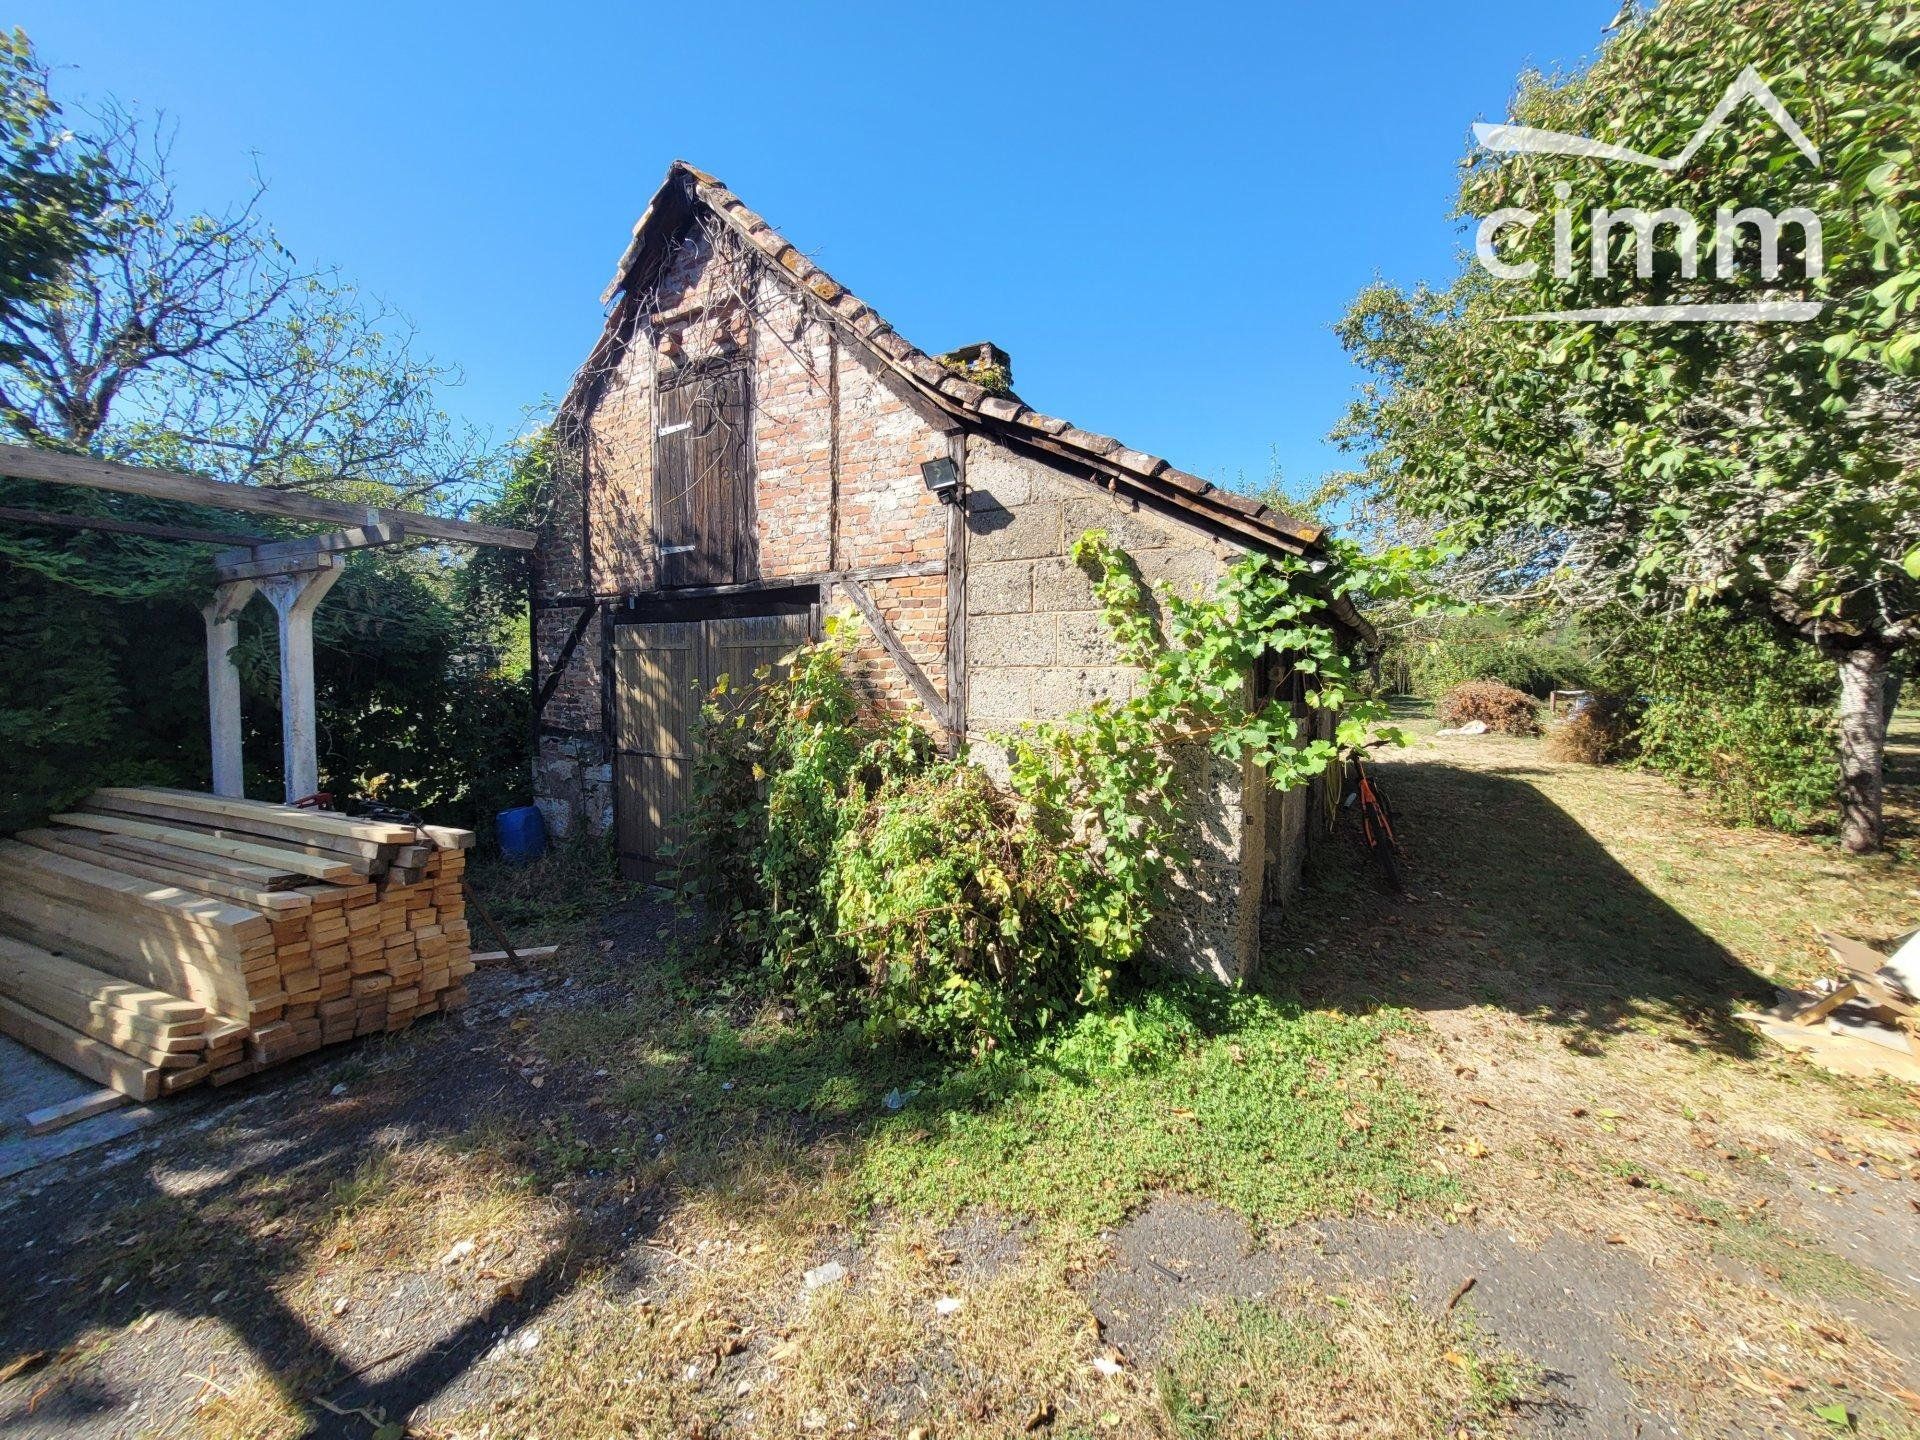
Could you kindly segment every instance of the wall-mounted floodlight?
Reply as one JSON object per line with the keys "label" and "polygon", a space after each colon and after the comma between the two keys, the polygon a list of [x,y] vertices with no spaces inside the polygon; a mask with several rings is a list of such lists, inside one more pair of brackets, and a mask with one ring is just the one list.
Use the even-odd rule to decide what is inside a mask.
{"label": "wall-mounted floodlight", "polygon": [[958,492],[960,480],[958,467],[952,457],[941,457],[921,463],[923,480],[928,490],[944,504],[952,504]]}

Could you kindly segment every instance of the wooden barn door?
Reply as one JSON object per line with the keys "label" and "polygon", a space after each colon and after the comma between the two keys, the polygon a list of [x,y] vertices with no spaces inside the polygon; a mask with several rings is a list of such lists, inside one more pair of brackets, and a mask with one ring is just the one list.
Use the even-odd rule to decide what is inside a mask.
{"label": "wooden barn door", "polygon": [[757,578],[749,400],[746,370],[734,367],[720,370],[700,370],[680,377],[663,377],[658,395],[655,464],[654,526],[660,554],[660,585],[665,588],[736,583]]}
{"label": "wooden barn door", "polygon": [[684,841],[692,764],[694,722],[703,699],[725,674],[731,695],[746,694],[761,666],[778,673],[781,660],[809,639],[809,615],[801,612],[707,620],[628,623],[615,626],[613,678],[615,738],[615,821],[622,874],[633,880],[652,880],[672,864],[665,850]]}

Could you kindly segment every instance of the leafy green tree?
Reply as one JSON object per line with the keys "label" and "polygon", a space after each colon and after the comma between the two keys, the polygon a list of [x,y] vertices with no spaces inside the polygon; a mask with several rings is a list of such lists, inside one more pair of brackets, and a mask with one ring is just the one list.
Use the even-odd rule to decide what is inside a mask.
{"label": "leafy green tree", "polygon": [[45,77],[26,35],[18,29],[0,33],[0,358],[19,359],[4,332],[23,306],[45,299],[73,264],[100,245],[93,223],[107,202],[105,179],[93,156],[60,128],[60,110],[49,95]]}
{"label": "leafy green tree", "polygon": [[[1370,376],[1338,436],[1362,454],[1368,484],[1408,514],[1436,519],[1467,545],[1528,532],[1551,537],[1556,567],[1577,574],[1588,598],[1623,597],[1647,614],[1711,604],[1769,621],[1839,666],[1840,835],[1857,852],[1880,846],[1889,665],[1920,638],[1920,171],[1920,11],[1885,0],[1822,7],[1791,0],[1668,0],[1649,13],[1630,13],[1586,71],[1567,77],[1524,76],[1513,104],[1513,123],[1618,144],[1647,156],[1677,157],[1750,66],[1819,149],[1816,163],[1750,98],[1677,170],[1558,154],[1471,154],[1463,171],[1460,215],[1514,211],[1488,239],[1504,278],[1470,265],[1446,291],[1370,286],[1341,324],[1342,339]],[[1805,299],[1822,307],[1807,323],[1676,323],[1643,316],[1616,323],[1511,318],[1594,308]],[[1812,213],[1814,226],[1788,220],[1774,266],[1757,226],[1718,223],[1721,206]],[[1647,238],[1599,213],[1631,207],[1650,217]]]}

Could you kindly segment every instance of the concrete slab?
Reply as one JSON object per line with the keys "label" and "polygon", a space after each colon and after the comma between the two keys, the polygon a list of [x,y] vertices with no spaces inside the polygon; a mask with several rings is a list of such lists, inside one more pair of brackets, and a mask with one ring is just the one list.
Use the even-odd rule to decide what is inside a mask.
{"label": "concrete slab", "polygon": [[7,1037],[0,1036],[0,1179],[137,1131],[160,1118],[163,1112],[157,1105],[137,1105],[110,1112],[42,1136],[28,1136],[25,1124],[26,1113],[92,1093],[99,1088],[98,1083],[74,1072]]}

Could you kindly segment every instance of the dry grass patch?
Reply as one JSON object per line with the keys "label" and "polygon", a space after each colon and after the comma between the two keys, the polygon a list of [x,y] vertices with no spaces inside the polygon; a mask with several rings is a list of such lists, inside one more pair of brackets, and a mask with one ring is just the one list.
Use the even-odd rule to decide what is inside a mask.
{"label": "dry grass patch", "polygon": [[335,1272],[372,1268],[417,1269],[444,1262],[455,1264],[471,1255],[478,1264],[490,1253],[512,1249],[525,1238],[539,1234],[556,1215],[551,1206],[529,1192],[515,1176],[473,1155],[452,1155],[436,1146],[401,1143],[368,1155],[350,1178],[335,1185],[326,1200],[327,1219],[317,1235],[313,1255]]}
{"label": "dry grass patch", "polygon": [[905,1430],[922,1423],[938,1434],[1016,1437],[1053,1424],[1059,1433],[1081,1433],[1140,1418],[1148,1395],[1126,1372],[1105,1376],[1092,1362],[1102,1353],[1096,1321],[1069,1281],[1070,1262],[1059,1252],[1034,1251],[993,1273],[965,1275],[931,1231],[910,1226],[890,1233],[858,1261],[845,1282],[816,1292],[792,1313],[756,1384],[757,1420],[765,1432]]}
{"label": "dry grass patch", "polygon": [[194,1416],[194,1429],[200,1440],[291,1440],[306,1433],[312,1419],[272,1377],[255,1377],[237,1381],[229,1388],[216,1388],[212,1399],[200,1406]]}
{"label": "dry grass patch", "polygon": [[1409,1301],[1374,1287],[1358,1287],[1323,1295],[1302,1288],[1280,1302],[1223,1302],[1190,1313],[1175,1325],[1172,1348],[1158,1378],[1166,1432],[1185,1440],[1266,1440],[1280,1432],[1294,1440],[1414,1440],[1418,1437],[1475,1437],[1507,1434],[1514,1406],[1531,1389],[1533,1375],[1519,1359],[1495,1350],[1458,1313],[1438,1320]]}

